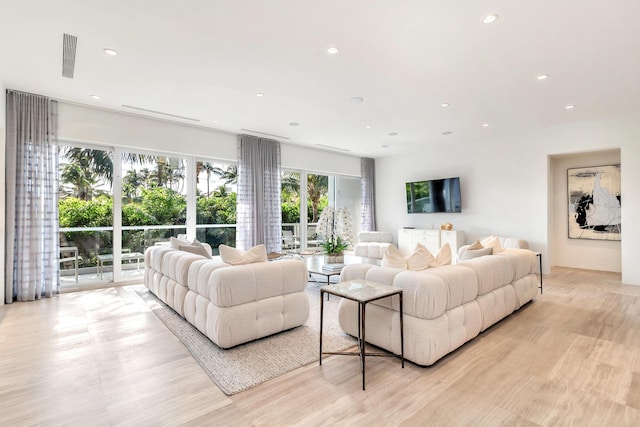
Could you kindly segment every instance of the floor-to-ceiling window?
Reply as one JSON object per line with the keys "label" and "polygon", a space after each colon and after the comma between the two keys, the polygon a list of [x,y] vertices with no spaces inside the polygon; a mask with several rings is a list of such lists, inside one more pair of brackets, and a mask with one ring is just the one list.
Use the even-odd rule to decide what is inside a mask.
{"label": "floor-to-ceiling window", "polygon": [[187,202],[186,197],[186,169],[188,164],[185,159],[177,157],[128,151],[122,153],[122,182],[121,186],[122,206],[121,278],[135,277],[133,271],[140,273],[139,264],[140,258],[148,247],[167,241],[173,236],[186,233]]}
{"label": "floor-to-ceiling window", "polygon": [[101,256],[112,253],[114,232],[113,221],[113,169],[114,153],[112,148],[90,148],[73,145],[61,144],[59,152],[59,209],[61,288],[75,287],[85,283],[99,283],[103,281],[112,281],[111,277],[100,277]]}
{"label": "floor-to-ceiling window", "polygon": [[222,244],[235,247],[236,235],[237,168],[236,164],[206,160],[197,160],[196,165],[196,237],[199,241],[208,243],[212,247],[214,256],[219,254],[218,246]]}

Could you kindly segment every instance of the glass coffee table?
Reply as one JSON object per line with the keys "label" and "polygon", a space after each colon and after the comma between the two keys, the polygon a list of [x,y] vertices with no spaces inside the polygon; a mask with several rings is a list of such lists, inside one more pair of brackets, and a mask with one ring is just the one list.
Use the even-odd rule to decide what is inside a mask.
{"label": "glass coffee table", "polygon": [[[320,355],[319,362],[322,366],[322,358],[323,354],[347,355],[360,357],[362,376],[362,389],[365,390],[365,360],[366,356],[399,357],[392,353],[370,353],[366,352],[366,330],[365,325],[366,311],[366,307],[368,303],[381,299],[398,295],[399,299],[400,333],[401,354],[400,355],[402,368],[404,368],[403,311],[403,292],[402,288],[377,283],[364,280],[354,280],[333,284],[324,285],[320,289],[320,330],[319,349]],[[348,299],[358,303],[358,352],[322,352],[323,313],[324,293]]]}
{"label": "glass coffee table", "polygon": [[[305,260],[310,277],[312,273],[313,274],[320,275],[326,277],[326,283],[330,285],[330,277],[340,275],[341,271],[344,266],[344,263],[329,264],[325,262],[324,256],[312,256],[310,257],[306,257]],[[331,266],[332,268],[327,268],[327,266]]]}

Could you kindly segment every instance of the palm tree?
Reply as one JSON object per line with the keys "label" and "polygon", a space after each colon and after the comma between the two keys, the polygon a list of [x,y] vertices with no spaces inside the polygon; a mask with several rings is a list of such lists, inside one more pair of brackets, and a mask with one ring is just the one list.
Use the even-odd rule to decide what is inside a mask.
{"label": "palm tree", "polygon": [[313,223],[318,222],[320,199],[328,194],[328,176],[324,175],[307,174],[307,186],[308,198],[312,206],[312,218],[310,222]]}
{"label": "palm tree", "polygon": [[85,176],[93,175],[97,180],[103,180],[111,185],[113,180],[113,163],[112,152],[101,150],[87,149],[72,147],[65,147],[63,150],[63,156],[70,164],[74,164],[83,170]]}
{"label": "palm tree", "polygon": [[66,184],[68,184],[74,189],[71,191],[66,191],[67,194],[71,194],[81,200],[87,201],[92,199],[94,186],[97,183],[94,175],[89,168],[89,170],[83,168],[79,165],[74,163],[64,164],[61,176],[61,181]]}
{"label": "palm tree", "polygon": [[284,171],[281,182],[282,194],[282,200],[286,201],[290,201],[294,202],[299,200],[300,184],[300,173],[291,171]]}
{"label": "palm tree", "polygon": [[[146,186],[145,182],[146,176],[148,173],[148,169],[143,169],[142,171],[138,172],[132,169],[127,171],[127,172],[123,178],[122,189],[123,194],[128,200],[132,200],[140,196],[139,189]],[[146,170],[147,174],[144,174]]]}
{"label": "palm tree", "polygon": [[200,171],[204,170],[206,172],[207,178],[207,193],[206,197],[209,198],[210,196],[210,182],[211,174],[218,168],[214,167],[211,163],[207,162],[206,163],[198,162],[198,164],[200,167]]}

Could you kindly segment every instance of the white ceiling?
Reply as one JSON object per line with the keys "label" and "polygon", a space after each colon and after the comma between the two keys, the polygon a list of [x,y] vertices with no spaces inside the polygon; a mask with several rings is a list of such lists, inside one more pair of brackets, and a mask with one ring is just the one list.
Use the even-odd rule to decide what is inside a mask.
{"label": "white ceiling", "polygon": [[[488,139],[506,138],[537,128],[640,111],[640,0],[492,0],[264,0],[194,1],[0,0],[0,79],[6,87],[50,96],[62,100],[158,117],[169,117],[122,107],[127,105],[200,120],[171,119],[236,133],[248,129],[289,138],[280,141],[314,146],[320,144],[348,149],[353,155],[381,157],[418,149],[444,148],[450,144],[476,144]],[[63,32],[79,37],[74,79],[62,77],[62,46]],[[482,24],[482,18],[491,12],[500,15],[494,24]],[[118,56],[104,55],[103,47],[118,50]],[[331,45],[341,49],[335,56],[325,52]],[[364,97],[364,103],[351,103],[352,97]],[[536,80],[539,74],[550,74],[547,80]],[[91,93],[102,95],[101,101],[90,98]],[[566,104],[576,104],[573,110],[564,109]]]}

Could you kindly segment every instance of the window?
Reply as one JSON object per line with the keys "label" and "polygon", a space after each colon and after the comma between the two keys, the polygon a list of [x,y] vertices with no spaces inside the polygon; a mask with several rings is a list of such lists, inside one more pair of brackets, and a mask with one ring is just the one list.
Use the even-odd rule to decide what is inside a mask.
{"label": "window", "polygon": [[59,151],[59,178],[60,186],[58,196],[60,236],[60,263],[61,287],[72,286],[79,282],[79,274],[81,270],[89,282],[100,282],[98,271],[100,264],[99,256],[112,252],[113,242],[113,151],[105,149],[84,148],[70,145],[61,145]]}
{"label": "window", "polygon": [[123,272],[133,267],[124,260],[135,261],[137,270],[137,256],[127,254],[143,254],[147,248],[156,244],[166,242],[173,236],[186,233],[187,200],[185,182],[187,163],[185,159],[160,155],[151,155],[125,151],[122,155],[122,245]]}
{"label": "window", "polygon": [[235,248],[236,236],[236,226],[237,176],[237,164],[201,160],[197,160],[196,165],[196,237],[199,241],[206,242],[212,247],[214,255],[218,255],[218,247],[221,243]]}

